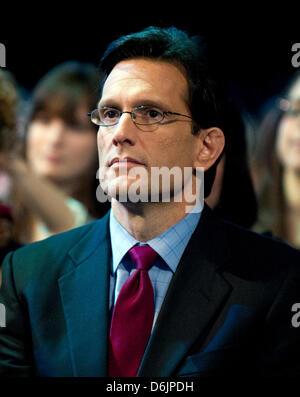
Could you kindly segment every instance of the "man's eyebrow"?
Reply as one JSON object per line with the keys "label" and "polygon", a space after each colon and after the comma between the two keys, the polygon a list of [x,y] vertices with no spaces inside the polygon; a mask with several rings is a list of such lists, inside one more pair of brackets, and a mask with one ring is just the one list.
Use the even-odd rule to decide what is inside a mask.
{"label": "man's eyebrow", "polygon": [[150,100],[152,99],[142,99],[135,102],[134,101],[133,107],[143,106],[149,106],[159,108],[162,110],[168,110],[168,105],[160,100],[156,99]]}
{"label": "man's eyebrow", "polygon": [[[168,111],[169,110],[169,106],[165,103],[158,99],[146,99],[141,98],[134,101],[133,101],[131,106],[132,108],[142,106],[149,106],[159,108],[162,110]],[[98,108],[103,107],[109,107],[118,109],[122,108],[121,107],[119,103],[113,99],[111,99],[107,98],[109,99],[100,100],[98,103]]]}
{"label": "man's eyebrow", "polygon": [[119,106],[118,104],[115,100],[109,99],[103,99],[105,100],[100,99],[97,105],[97,107],[98,109],[102,107],[107,107],[118,108],[119,110]]}

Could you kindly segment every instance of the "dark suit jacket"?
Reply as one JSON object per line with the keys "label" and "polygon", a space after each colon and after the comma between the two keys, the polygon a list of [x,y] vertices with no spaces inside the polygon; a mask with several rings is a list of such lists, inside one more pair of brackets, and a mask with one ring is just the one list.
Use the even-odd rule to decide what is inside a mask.
{"label": "dark suit jacket", "polygon": [[[217,219],[209,208],[205,207],[198,225],[183,255],[169,288],[139,370],[138,376],[156,376],[279,375],[300,375],[300,328],[293,327],[291,320],[294,314],[291,310],[293,304],[300,301],[300,253],[284,244]],[[87,225],[24,247],[8,255],[3,265],[3,280],[0,300],[6,307],[6,328],[0,328],[0,376],[92,377],[107,376],[107,353],[109,326],[109,281],[111,253],[107,214],[104,218]]]}

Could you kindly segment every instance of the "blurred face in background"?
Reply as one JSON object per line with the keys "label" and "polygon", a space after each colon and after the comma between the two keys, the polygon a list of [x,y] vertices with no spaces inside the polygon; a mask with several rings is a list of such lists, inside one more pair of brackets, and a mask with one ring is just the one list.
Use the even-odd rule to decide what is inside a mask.
{"label": "blurred face in background", "polygon": [[88,109],[84,105],[80,105],[76,110],[72,121],[67,121],[60,117],[54,115],[48,116],[46,109],[39,112],[34,118],[30,124],[28,129],[26,147],[26,154],[28,162],[31,168],[36,174],[47,178],[57,183],[64,182],[71,182],[86,177],[91,178],[95,170],[95,166],[97,162],[97,155],[96,132],[87,116]]}
{"label": "blurred face in background", "polygon": [[277,154],[280,161],[284,168],[295,171],[300,173],[300,80],[293,87],[289,94],[290,101],[287,104],[287,109],[285,115],[283,116],[278,128],[278,135],[276,145]]}

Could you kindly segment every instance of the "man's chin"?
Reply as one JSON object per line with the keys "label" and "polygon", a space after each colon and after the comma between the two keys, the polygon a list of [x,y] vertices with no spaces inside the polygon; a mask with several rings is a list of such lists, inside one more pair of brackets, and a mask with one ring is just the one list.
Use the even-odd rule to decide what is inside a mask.
{"label": "man's chin", "polygon": [[127,179],[123,178],[120,180],[122,178],[118,178],[114,180],[113,181],[101,182],[101,186],[105,194],[109,197],[115,199],[119,201],[121,200],[128,201],[128,187],[129,185]]}
{"label": "man's chin", "polygon": [[124,177],[120,177],[111,181],[105,182],[101,181],[101,187],[104,192],[108,197],[116,200],[120,202],[128,202],[134,203],[143,202],[147,202],[151,201],[151,196],[150,198],[148,193],[149,189],[147,184],[139,184],[137,188],[136,182]]}

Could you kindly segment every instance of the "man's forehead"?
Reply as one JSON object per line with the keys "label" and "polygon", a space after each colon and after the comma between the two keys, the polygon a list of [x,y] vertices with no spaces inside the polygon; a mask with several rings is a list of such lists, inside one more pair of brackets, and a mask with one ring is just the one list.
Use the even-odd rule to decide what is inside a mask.
{"label": "man's forehead", "polygon": [[142,88],[146,91],[156,91],[157,94],[168,94],[172,93],[174,96],[177,91],[181,97],[185,100],[187,96],[188,88],[187,80],[182,70],[170,62],[145,59],[131,59],[119,62],[112,70],[104,84],[102,92],[102,97],[109,96],[111,92],[121,90],[127,87],[131,89],[136,88],[137,92],[139,88]]}

